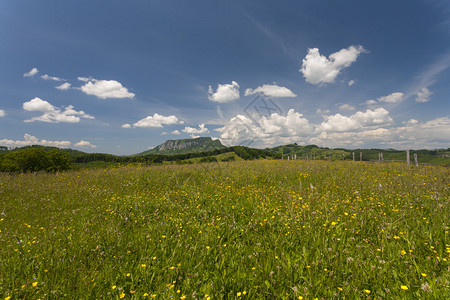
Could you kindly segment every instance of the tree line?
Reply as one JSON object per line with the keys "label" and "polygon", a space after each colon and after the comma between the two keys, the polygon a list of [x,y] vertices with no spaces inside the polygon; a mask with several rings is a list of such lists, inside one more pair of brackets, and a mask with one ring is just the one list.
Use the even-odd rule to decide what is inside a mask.
{"label": "tree line", "polygon": [[24,173],[29,172],[37,172],[42,171],[51,172],[64,171],[71,168],[72,159],[69,155],[58,149],[54,149],[47,151],[41,148],[29,148],[5,153],[0,153],[0,172],[7,172],[11,173],[20,172]]}
{"label": "tree line", "polygon": [[51,147],[39,147],[34,146],[21,149],[16,149],[7,151],[3,148],[0,152],[0,172],[7,172],[11,173],[20,172],[24,173],[45,171],[46,172],[54,172],[72,169],[75,164],[85,164],[95,162],[120,163],[132,163],[161,164],[164,162],[177,162],[194,158],[205,158],[200,162],[211,162],[210,157],[221,154],[234,152],[238,156],[245,160],[250,160],[262,158],[275,158],[278,156],[266,150],[249,148],[242,146],[238,146],[219,149],[201,152],[172,155],[151,154],[132,156],[118,156],[110,154],[100,153],[86,153],[63,150]]}

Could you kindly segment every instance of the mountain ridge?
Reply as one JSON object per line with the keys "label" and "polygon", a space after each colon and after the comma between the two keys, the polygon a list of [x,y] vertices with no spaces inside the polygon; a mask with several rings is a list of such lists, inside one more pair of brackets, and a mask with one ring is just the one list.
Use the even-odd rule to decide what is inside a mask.
{"label": "mountain ridge", "polygon": [[164,154],[169,155],[201,152],[208,151],[226,148],[218,139],[214,140],[210,137],[197,137],[199,138],[185,139],[181,139],[169,140],[149,150],[137,154],[135,155],[158,154]]}

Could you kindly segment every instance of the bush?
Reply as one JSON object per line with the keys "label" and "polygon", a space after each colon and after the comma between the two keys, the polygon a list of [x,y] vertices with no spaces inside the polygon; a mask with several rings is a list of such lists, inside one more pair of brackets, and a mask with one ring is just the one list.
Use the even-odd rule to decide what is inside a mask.
{"label": "bush", "polygon": [[27,149],[21,150],[8,153],[0,157],[0,171],[5,172],[37,172],[41,171],[52,172],[67,170],[71,168],[71,160],[68,155],[60,150],[55,149],[48,152],[40,148],[29,148]]}

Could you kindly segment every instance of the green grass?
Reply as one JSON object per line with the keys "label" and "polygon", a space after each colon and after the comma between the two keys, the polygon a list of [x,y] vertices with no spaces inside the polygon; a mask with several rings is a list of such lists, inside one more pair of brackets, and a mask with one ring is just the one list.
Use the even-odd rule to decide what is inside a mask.
{"label": "green grass", "polygon": [[449,182],[449,169],[442,167],[407,167],[403,164],[389,164],[309,161],[260,161],[140,167],[139,166],[81,170],[55,174],[40,174],[0,175],[0,297],[15,299],[120,299],[139,299],[154,296],[158,299],[208,299],[298,299],[331,298],[354,299],[380,298],[397,299],[445,299],[450,297]]}

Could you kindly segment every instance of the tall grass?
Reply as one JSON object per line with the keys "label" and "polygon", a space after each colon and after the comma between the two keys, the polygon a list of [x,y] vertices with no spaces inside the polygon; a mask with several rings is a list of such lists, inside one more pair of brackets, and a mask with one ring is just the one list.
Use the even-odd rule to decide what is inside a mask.
{"label": "tall grass", "polygon": [[417,298],[443,299],[450,298],[449,183],[449,169],[436,167],[407,167],[403,164],[374,164],[343,162],[261,161],[150,167],[123,167],[84,170],[52,174],[0,175],[0,296],[7,299],[131,299],[151,298],[166,299],[272,299],[391,298],[406,299]]}

